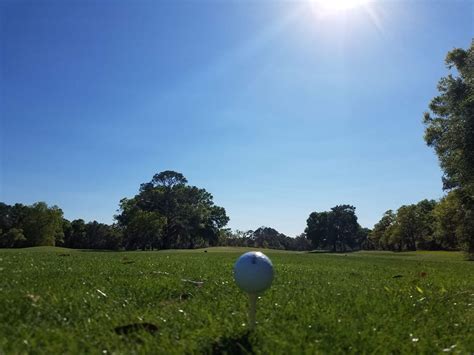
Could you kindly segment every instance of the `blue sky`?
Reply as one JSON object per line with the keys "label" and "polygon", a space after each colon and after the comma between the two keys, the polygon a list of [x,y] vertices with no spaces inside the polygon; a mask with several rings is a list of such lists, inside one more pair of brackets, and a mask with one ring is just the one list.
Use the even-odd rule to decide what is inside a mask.
{"label": "blue sky", "polygon": [[372,228],[384,211],[427,198],[442,197],[441,174],[435,155],[423,142],[422,115],[436,91],[437,80],[448,72],[443,63],[447,50],[468,46],[474,34],[474,1],[377,1],[369,3],[370,11],[363,7],[323,15],[322,6],[306,1],[14,1],[0,1],[0,64],[1,68],[0,135],[0,202],[29,204],[39,200],[61,206],[67,219],[81,218],[111,223],[120,198],[133,196],[142,182],[149,181],[154,173],[170,169],[183,173],[193,185],[206,188],[231,217],[230,227],[246,230],[266,225],[293,236],[303,232],[309,212],[326,210],[337,204],[354,204],[361,224]]}

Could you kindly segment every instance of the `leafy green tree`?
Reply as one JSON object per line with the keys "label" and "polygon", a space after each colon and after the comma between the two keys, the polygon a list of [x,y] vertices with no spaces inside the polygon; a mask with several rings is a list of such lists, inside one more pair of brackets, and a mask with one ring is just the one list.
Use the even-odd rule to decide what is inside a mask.
{"label": "leafy green tree", "polygon": [[369,235],[372,231],[368,228],[362,227],[360,225],[356,235],[354,246],[352,246],[352,248],[369,249]]}
{"label": "leafy green tree", "polygon": [[352,248],[355,246],[355,238],[357,237],[357,233],[360,227],[357,221],[357,217],[355,213],[355,207],[350,205],[338,205],[333,207],[328,217],[328,244],[332,246],[332,251],[345,251],[348,246]]}
{"label": "leafy green tree", "polygon": [[27,246],[54,246],[57,240],[62,240],[64,236],[62,227],[63,219],[63,211],[57,206],[48,207],[46,203],[42,202],[38,202],[27,208],[26,212],[23,219],[20,223],[24,232]]}
{"label": "leafy green tree", "polygon": [[166,219],[157,212],[151,212],[140,210],[138,210],[130,220],[125,230],[124,245],[126,249],[141,249],[145,250],[150,249],[158,249],[162,247],[162,238],[164,227],[166,223]]}
{"label": "leafy green tree", "polygon": [[457,232],[462,248],[474,259],[474,125],[474,39],[467,50],[458,48],[449,52],[446,58],[446,64],[449,69],[455,69],[455,74],[450,74],[440,80],[438,85],[439,95],[432,100],[429,106],[430,112],[425,113],[424,122],[426,127],[425,134],[425,140],[428,145],[434,148],[444,172],[443,181],[445,190],[457,189],[463,212],[463,218],[458,221]]}
{"label": "leafy green tree", "polygon": [[0,203],[0,228],[5,234],[9,229],[13,228],[22,229],[21,224],[27,214],[29,210],[29,207],[18,203],[12,206],[8,205],[4,203]]}
{"label": "leafy green tree", "polygon": [[44,245],[55,245],[56,242],[61,243],[63,237],[62,218],[62,212],[57,206],[49,207],[43,202],[39,202],[30,206],[26,206],[18,203],[12,206],[0,202],[0,228],[3,232],[1,245],[6,244],[10,247],[35,246]]}
{"label": "leafy green tree", "polygon": [[388,233],[388,240],[389,248],[401,251],[402,250],[416,250],[417,221],[416,209],[416,205],[405,205],[400,207],[397,211],[395,222],[390,229]]}
{"label": "leafy green tree", "polygon": [[302,251],[306,251],[311,250],[312,244],[309,239],[308,239],[304,233],[303,233],[293,238],[291,238],[292,242],[287,249],[290,250]]}
{"label": "leafy green tree", "polygon": [[11,220],[10,216],[11,206],[8,205],[2,202],[0,202],[0,230],[4,231],[4,232],[11,228],[12,226]]}
{"label": "leafy green tree", "polygon": [[307,220],[307,226],[305,232],[306,238],[310,240],[314,249],[319,249],[324,247],[327,245],[328,235],[328,220],[329,212],[312,212]]}
{"label": "leafy green tree", "polygon": [[[150,182],[141,184],[139,192],[134,198],[120,200],[120,213],[116,216],[119,226],[123,228],[126,240],[130,241],[132,237],[130,228],[137,230],[136,219],[144,219],[156,226],[158,224],[162,227],[154,229],[154,240],[160,239],[159,247],[164,249],[173,248],[192,248],[207,245],[217,245],[219,238],[219,232],[227,223],[229,219],[226,214],[224,208],[214,205],[212,194],[203,189],[187,185],[187,181],[182,174],[172,171],[165,171],[153,176]],[[142,245],[151,245],[147,241],[151,236],[142,232],[138,234],[144,238]],[[152,215],[144,215],[140,212],[146,212],[155,213]],[[126,246],[141,244],[136,241]],[[162,220],[157,218],[162,216]]]}
{"label": "leafy green tree", "polygon": [[64,218],[63,217],[62,226],[63,233],[63,237],[62,241],[57,242],[56,245],[58,246],[67,247],[66,244],[67,244],[67,240],[72,231],[71,222],[68,220]]}
{"label": "leafy green tree", "polygon": [[449,52],[446,58],[446,64],[449,69],[456,69],[456,75],[450,74],[439,81],[438,88],[440,94],[432,100],[429,107],[431,112],[425,113],[424,122],[426,126],[425,137],[426,143],[435,149],[444,173],[445,188],[463,187],[469,189],[472,196],[474,185],[474,39],[469,49],[455,49]]}
{"label": "leafy green tree", "polygon": [[121,235],[118,230],[115,226],[110,226],[106,224],[97,222],[98,221],[93,221],[85,224],[85,245],[82,247],[89,249],[117,249],[120,247],[121,239]]}
{"label": "leafy green tree", "polygon": [[416,248],[419,249],[431,250],[434,249],[439,249],[439,245],[437,245],[434,235],[435,221],[434,210],[437,204],[436,200],[430,200],[424,199],[416,204]]}
{"label": "leafy green tree", "polygon": [[65,237],[65,241],[64,246],[70,248],[78,248],[87,249],[87,240],[86,225],[84,220],[80,219],[76,219],[70,223],[70,227],[64,230]]}
{"label": "leafy green tree", "polygon": [[262,226],[250,234],[248,244],[253,247],[260,248],[265,248],[278,249],[283,250],[288,248],[291,242],[291,238],[283,234],[272,228],[268,227]]}
{"label": "leafy green tree", "polygon": [[395,213],[391,210],[387,210],[384,214],[380,221],[374,225],[374,227],[368,237],[368,244],[370,249],[389,249],[389,236],[391,233],[390,228],[395,221]]}
{"label": "leafy green tree", "polygon": [[87,223],[81,219],[76,219],[71,222],[63,221],[64,239],[64,247],[83,249],[92,249],[115,250],[120,249],[122,245],[122,234],[119,228],[114,225],[109,225],[95,221]]}
{"label": "leafy green tree", "polygon": [[337,205],[328,212],[315,212],[311,213],[307,221],[307,225],[305,232],[307,238],[311,240],[314,248],[327,248],[333,251],[344,251],[348,248],[354,249],[360,247],[358,240],[360,229],[355,212],[355,207],[350,205]]}
{"label": "leafy green tree", "polygon": [[441,248],[451,250],[457,249],[460,247],[459,242],[459,237],[461,232],[458,227],[462,225],[463,213],[462,205],[456,190],[449,192],[445,197],[443,197],[433,210],[434,222],[434,237],[435,241]]}
{"label": "leafy green tree", "polygon": [[437,247],[434,237],[434,218],[433,211],[436,205],[435,200],[423,200],[416,204],[402,206],[398,209],[396,214],[390,210],[385,212],[384,216],[374,227],[373,231],[370,233],[369,240],[372,246],[376,249],[383,249],[400,251],[405,250],[430,249],[436,249]]}
{"label": "leafy green tree", "polygon": [[23,233],[23,230],[15,228],[11,228],[6,232],[2,234],[0,232],[0,247],[3,248],[14,248],[23,246],[23,245],[26,240],[26,239]]}

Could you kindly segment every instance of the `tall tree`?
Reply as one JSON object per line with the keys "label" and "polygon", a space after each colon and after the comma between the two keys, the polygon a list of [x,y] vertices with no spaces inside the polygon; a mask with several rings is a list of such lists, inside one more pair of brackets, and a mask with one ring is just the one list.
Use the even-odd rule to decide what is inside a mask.
{"label": "tall tree", "polygon": [[450,74],[439,81],[438,88],[440,94],[433,99],[429,106],[430,112],[425,113],[424,122],[426,126],[425,135],[425,140],[428,145],[434,148],[444,172],[443,181],[445,190],[458,189],[462,208],[464,212],[464,218],[459,221],[460,225],[462,244],[464,249],[474,258],[474,125],[474,39],[467,50],[458,48],[449,52],[446,58],[446,64],[449,69],[455,69],[455,74]]}
{"label": "tall tree", "polygon": [[[187,185],[187,180],[182,174],[172,171],[165,171],[153,176],[150,182],[141,184],[139,193],[131,199],[121,199],[119,213],[116,217],[119,224],[123,229],[127,240],[131,240],[132,230],[137,230],[138,226],[136,222],[138,218],[153,226],[153,240],[159,240],[159,248],[192,248],[198,246],[218,244],[219,230],[225,226],[229,219],[226,214],[224,208],[215,205],[211,194],[204,189]],[[149,241],[150,235],[143,231],[134,236],[135,239],[140,235]],[[138,245],[136,240],[130,245]],[[145,245],[151,244],[144,241]],[[154,214],[142,214],[145,212]]]}
{"label": "tall tree", "polygon": [[360,227],[357,221],[357,217],[355,213],[355,207],[350,205],[337,205],[331,209],[328,220],[329,231],[328,232],[329,243],[332,247],[332,251],[345,251],[347,247],[354,246],[358,231]]}
{"label": "tall tree", "polygon": [[[444,173],[444,188],[449,189],[456,187],[474,188],[474,39],[469,49],[455,49],[449,52],[446,58],[446,64],[449,69],[456,69],[457,74],[450,74],[439,81],[438,88],[440,94],[433,99],[429,107],[431,112],[425,113],[424,122],[426,126],[425,137],[426,143],[435,149]],[[471,189],[470,194],[474,193]]]}
{"label": "tall tree", "polygon": [[337,205],[328,212],[315,212],[311,213],[307,221],[307,225],[305,232],[307,238],[311,240],[314,248],[327,248],[333,251],[344,251],[348,248],[354,249],[360,247],[358,240],[361,235],[360,227],[355,212],[355,207],[350,205]]}

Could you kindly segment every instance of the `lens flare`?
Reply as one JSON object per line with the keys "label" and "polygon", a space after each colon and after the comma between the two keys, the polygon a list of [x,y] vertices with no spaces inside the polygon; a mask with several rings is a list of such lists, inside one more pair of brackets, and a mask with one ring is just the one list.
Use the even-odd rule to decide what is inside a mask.
{"label": "lens flare", "polygon": [[366,5],[370,0],[312,0],[313,4],[317,7],[324,12],[338,12],[345,11]]}

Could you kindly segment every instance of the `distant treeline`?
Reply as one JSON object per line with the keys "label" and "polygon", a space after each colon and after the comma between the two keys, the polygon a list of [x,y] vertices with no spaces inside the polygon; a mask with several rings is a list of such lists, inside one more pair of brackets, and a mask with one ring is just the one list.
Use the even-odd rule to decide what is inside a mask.
{"label": "distant treeline", "polygon": [[287,250],[303,251],[312,249],[311,242],[306,237],[304,233],[294,238],[285,235],[270,227],[262,226],[256,230],[240,231],[241,230],[233,231],[229,229],[222,230],[219,241],[219,246],[241,247],[264,248]]}
{"label": "distant treeline", "polygon": [[122,245],[122,233],[116,224],[112,226],[94,221],[94,222],[85,223],[83,219],[78,219],[71,222],[63,218],[63,211],[57,206],[49,207],[43,202],[39,202],[30,206],[26,206],[18,203],[11,206],[0,202],[0,247],[5,248],[16,248],[38,246],[62,246],[71,248],[94,249],[119,249]]}
{"label": "distant treeline", "polygon": [[[425,200],[413,205],[402,206],[395,212],[388,210],[372,230],[361,227],[357,221],[355,207],[348,205],[335,206],[330,211],[314,212],[309,215],[305,232],[296,237],[290,237],[270,227],[261,227],[253,231],[232,231],[224,227],[225,211],[219,207],[222,224],[212,223],[212,214],[208,214],[207,225],[189,220],[184,224],[183,218],[194,217],[188,211],[192,209],[203,210],[194,205],[184,207],[177,204],[173,216],[181,215],[180,223],[174,222],[172,231],[165,234],[167,226],[165,222],[174,219],[163,217],[158,211],[144,210],[134,204],[134,216],[127,215],[125,219],[123,208],[116,218],[118,223],[109,225],[95,221],[86,223],[82,218],[70,221],[64,218],[62,210],[56,206],[48,207],[43,201],[27,207],[21,204],[9,205],[0,202],[0,247],[7,248],[54,245],[80,249],[143,250],[178,248],[193,248],[215,246],[232,246],[304,251],[314,249],[340,252],[363,249],[403,251],[410,250],[455,250],[464,249],[470,238],[465,225],[474,222],[463,212],[461,198],[458,192],[453,191],[438,202],[431,200]],[[171,188],[165,205],[170,209],[173,193]],[[122,205],[131,206],[130,200],[122,200]],[[154,204],[159,205],[159,201],[154,200]]]}
{"label": "distant treeline", "polygon": [[[438,202],[431,200],[424,200],[416,204],[402,206],[395,212],[388,210],[372,230],[359,226],[354,206],[340,205],[333,207],[330,211],[314,212],[309,215],[305,232],[296,237],[290,237],[272,228],[263,226],[253,231],[233,231],[224,227],[228,219],[220,206],[215,214],[209,213],[206,219],[199,220],[190,210],[199,210],[202,218],[203,208],[199,203],[187,205],[175,205],[176,209],[172,214],[175,218],[163,217],[159,211],[145,210],[129,200],[122,200],[121,205],[134,206],[133,210],[116,216],[118,223],[109,225],[95,221],[86,223],[82,218],[70,221],[64,218],[62,210],[58,206],[49,207],[42,201],[29,206],[17,204],[11,206],[0,202],[0,247],[9,248],[40,246],[61,246],[80,249],[141,250],[180,248],[194,248],[214,246],[234,246],[303,251],[308,250],[324,250],[338,252],[361,249],[402,251],[413,250],[467,250],[471,237],[470,233],[474,221],[466,213],[462,207],[462,197],[458,191],[452,191]],[[174,193],[172,187],[164,201],[167,208],[171,208]],[[161,204],[158,200],[151,199],[147,202],[157,206]],[[220,216],[220,224],[214,221],[216,215]],[[166,221],[174,221],[170,227]]]}

